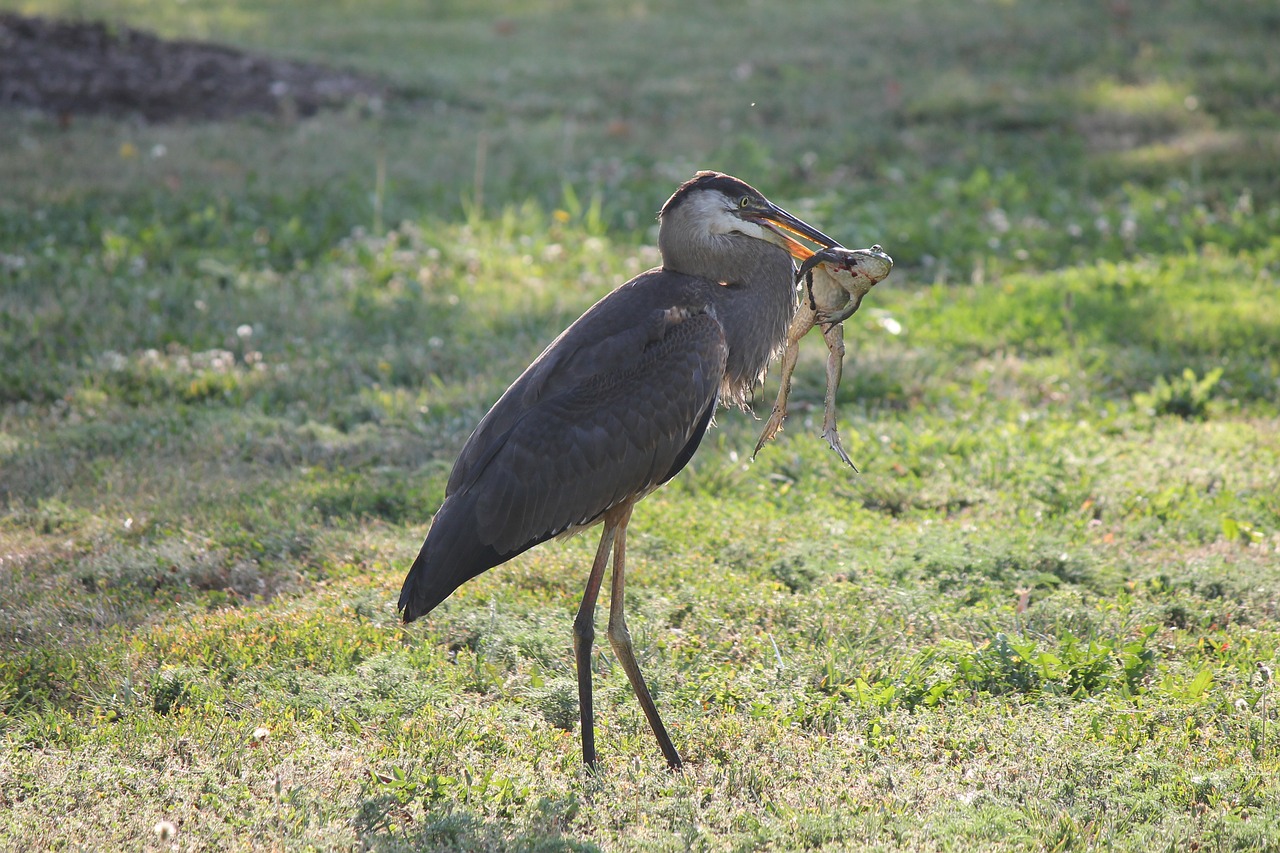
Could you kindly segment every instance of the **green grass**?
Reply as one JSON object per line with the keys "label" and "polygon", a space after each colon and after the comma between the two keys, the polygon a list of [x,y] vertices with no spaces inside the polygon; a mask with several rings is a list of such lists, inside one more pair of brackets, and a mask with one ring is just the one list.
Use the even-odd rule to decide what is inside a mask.
{"label": "green grass", "polygon": [[[450,3],[308,3],[30,1],[19,10],[95,16],[383,74],[399,92],[380,108],[285,120],[159,126],[10,115],[0,125],[0,845],[26,849],[167,848],[154,826],[172,820],[181,848],[400,849],[1275,849],[1280,838],[1280,726],[1273,672],[1280,664],[1280,136],[1275,88],[1280,17],[1265,4],[811,3],[784,12],[744,4]],[[882,242],[898,266],[849,323],[839,426],[861,474],[852,476],[818,436],[825,349],[806,340],[785,433],[748,462],[761,421],[726,410],[686,472],[641,504],[631,525],[628,611],[641,662],[688,769],[669,774],[612,653],[596,656],[600,776],[581,771],[570,628],[595,543],[590,535],[542,547],[466,585],[421,625],[399,626],[393,603],[463,439],[502,389],[555,334],[608,289],[655,262],[653,214],[678,181],[704,166],[732,170],[850,246]]]}

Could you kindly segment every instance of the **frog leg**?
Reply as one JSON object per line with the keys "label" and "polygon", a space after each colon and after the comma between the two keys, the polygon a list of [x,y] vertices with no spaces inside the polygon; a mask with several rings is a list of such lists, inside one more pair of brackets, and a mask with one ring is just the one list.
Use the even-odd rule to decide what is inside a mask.
{"label": "frog leg", "polygon": [[824,329],[822,333],[829,351],[827,363],[827,383],[823,427],[823,436],[844,462],[856,472],[858,470],[842,447],[836,424],[836,394],[842,375],[842,366],[845,349],[843,341],[843,326],[836,322]]}
{"label": "frog leg", "polygon": [[799,354],[799,340],[814,326],[811,317],[806,317],[802,306],[788,331],[785,348],[783,352],[779,391],[770,416],[753,451],[753,460],[765,443],[772,439],[781,428],[787,412],[787,402],[790,390],[792,377]]}
{"label": "frog leg", "polygon": [[841,308],[831,311],[815,311],[816,322],[821,325],[824,335],[834,326],[851,317],[858,309],[865,294],[857,292],[848,292],[849,300]]}

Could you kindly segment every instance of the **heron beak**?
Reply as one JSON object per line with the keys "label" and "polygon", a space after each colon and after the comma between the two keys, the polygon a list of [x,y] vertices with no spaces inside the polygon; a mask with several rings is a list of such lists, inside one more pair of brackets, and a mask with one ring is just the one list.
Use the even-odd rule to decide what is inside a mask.
{"label": "heron beak", "polygon": [[814,250],[784,234],[782,235],[786,249],[793,257],[804,262],[815,256]]}
{"label": "heron beak", "polygon": [[805,261],[815,253],[807,247],[789,237],[787,232],[819,244],[824,247],[840,247],[839,243],[815,228],[777,206],[770,204],[769,208],[759,214],[759,220],[764,224],[769,226],[784,239],[785,248],[797,259]]}

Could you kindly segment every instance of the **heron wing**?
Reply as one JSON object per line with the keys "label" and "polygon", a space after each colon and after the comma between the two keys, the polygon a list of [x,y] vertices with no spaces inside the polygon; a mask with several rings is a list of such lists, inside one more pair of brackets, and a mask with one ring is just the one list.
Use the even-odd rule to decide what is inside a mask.
{"label": "heron wing", "polygon": [[593,522],[611,507],[644,494],[669,479],[687,463],[711,420],[724,374],[727,352],[723,329],[695,287],[683,287],[686,277],[653,271],[635,279],[597,303],[544,351],[492,408],[466,443],[451,475],[444,502],[402,590],[401,603],[407,620],[429,611],[466,580],[553,536]]}
{"label": "heron wing", "polygon": [[469,479],[468,490],[476,492],[477,522],[486,533],[481,534],[500,552],[589,524],[619,502],[643,495],[673,476],[688,461],[714,410],[724,369],[725,350],[722,330],[713,317],[705,313],[686,315],[673,307],[666,333],[642,350],[631,365],[595,375],[571,387],[543,397],[500,436],[485,465]]}
{"label": "heron wing", "polygon": [[547,400],[635,367],[643,357],[646,349],[661,340],[670,330],[666,310],[683,306],[699,310],[704,302],[697,297],[696,280],[661,270],[652,270],[633,279],[600,300],[552,342],[513,383],[485,415],[462,448],[447,483],[446,496],[471,484],[500,448],[515,423]]}

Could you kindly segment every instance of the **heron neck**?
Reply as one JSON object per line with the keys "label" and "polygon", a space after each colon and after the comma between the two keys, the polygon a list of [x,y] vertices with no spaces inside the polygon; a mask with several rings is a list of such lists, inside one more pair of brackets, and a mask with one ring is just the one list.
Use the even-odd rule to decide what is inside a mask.
{"label": "heron neck", "polygon": [[729,348],[721,399],[727,403],[743,404],[763,377],[769,361],[782,349],[788,327],[795,312],[794,269],[790,256],[781,248],[756,239],[741,237],[732,239],[735,245],[703,263],[681,271],[698,277],[706,290],[705,297],[722,325]]}

